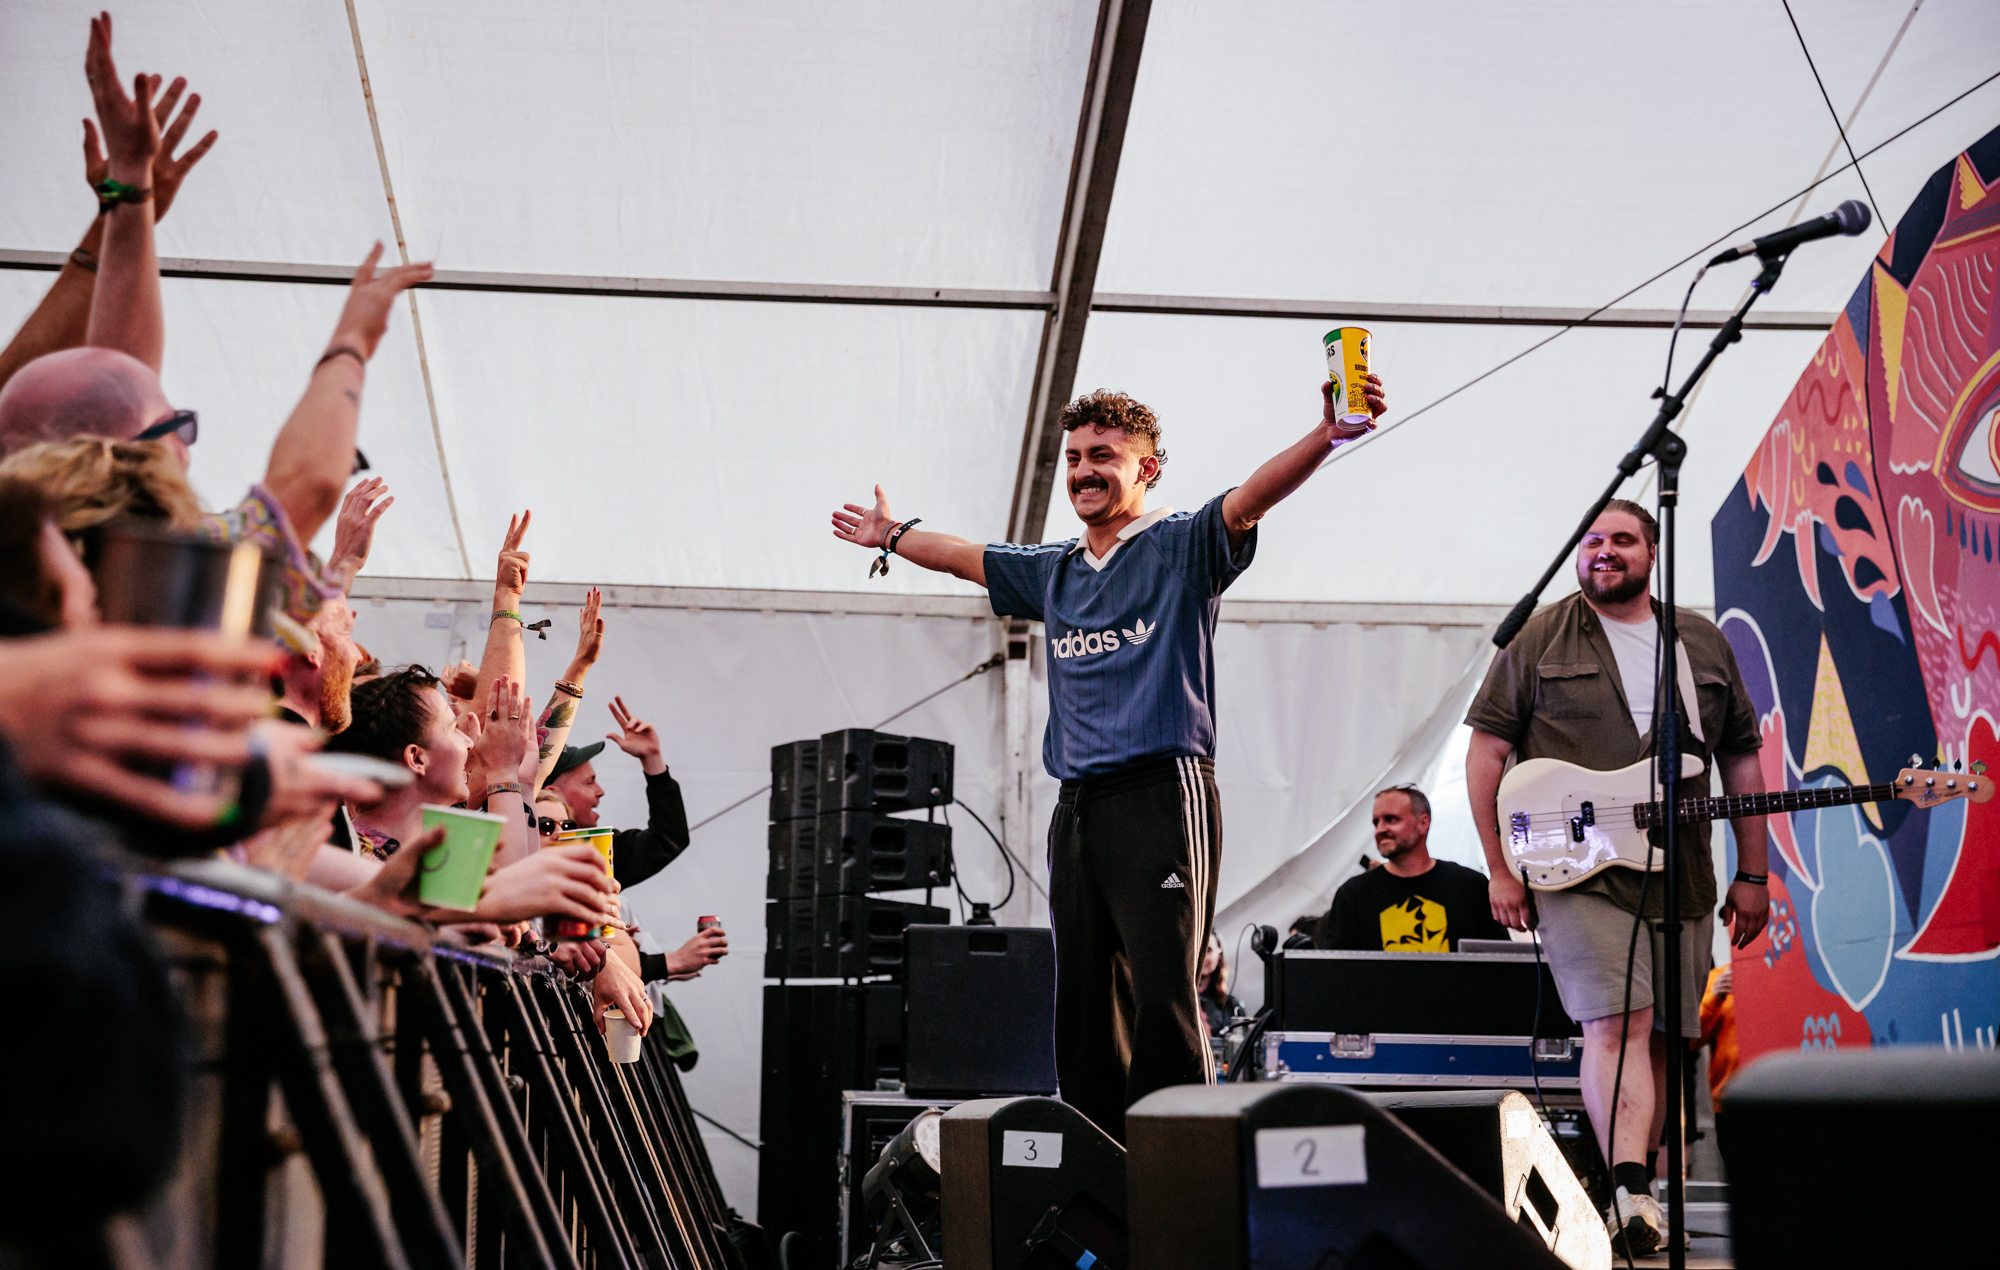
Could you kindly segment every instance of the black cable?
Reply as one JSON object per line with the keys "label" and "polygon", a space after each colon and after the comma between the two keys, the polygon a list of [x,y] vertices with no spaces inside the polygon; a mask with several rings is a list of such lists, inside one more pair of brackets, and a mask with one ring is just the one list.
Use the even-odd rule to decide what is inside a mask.
{"label": "black cable", "polygon": [[1536,968],[1536,989],[1534,1014],[1530,1032],[1529,1065],[1537,1100],[1544,1122],[1548,1120],[1548,1110],[1539,1078],[1536,1050],[1543,1007],[1544,994],[1542,953],[1538,931],[1539,921],[1534,905],[1532,890],[1528,888],[1527,869],[1523,865],[1522,878],[1530,906],[1531,923],[1529,933],[1534,948]]}
{"label": "black cable", "polygon": [[992,907],[1001,908],[1010,902],[1015,892],[1016,884],[1016,872],[1012,856],[1001,840],[979,814],[961,800],[954,798],[954,802],[965,809],[973,817],[992,840],[1007,867],[1009,881],[1005,897]]}
{"label": "black cable", "polygon": [[1577,321],[1566,324],[1550,335],[1401,418],[1397,428],[1447,401],[1580,326],[1587,325],[1597,316],[1741,232],[1853,167],[1858,167],[1858,160],[1870,157],[2000,77],[1999,70],[1972,86],[1861,154],[1856,161],[1829,173],[1721,235],[1588,313]]}
{"label": "black cable", "polygon": [[1834,122],[1842,144],[1850,158],[1850,162],[1862,184],[1878,227],[1888,234],[1889,226],[1883,219],[1873,194],[1855,156],[1841,120],[1832,102],[1789,4],[1789,0],[1780,0],[1824,101]]}
{"label": "black cable", "polygon": [[1671,391],[1671,385],[1673,364],[1678,335],[1683,326],[1685,318],[1693,293],[1710,266],[1704,264],[1697,272],[1686,293],[1671,333],[1665,371],[1660,389],[1655,395],[1655,399],[1665,398]]}

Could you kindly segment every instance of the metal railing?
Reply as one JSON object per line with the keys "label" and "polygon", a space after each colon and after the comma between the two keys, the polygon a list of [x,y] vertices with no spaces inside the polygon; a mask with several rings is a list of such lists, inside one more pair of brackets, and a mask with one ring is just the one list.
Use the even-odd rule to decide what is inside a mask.
{"label": "metal railing", "polygon": [[203,860],[142,877],[147,916],[175,968],[200,1057],[176,1180],[141,1220],[162,1263],[238,1269],[299,1262],[282,1228],[316,1199],[296,1178],[295,1156],[308,1164],[323,1214],[322,1264],[442,1270],[446,1267],[550,1266],[578,1270],[758,1270],[761,1236],[727,1208],[672,1062],[649,1040],[636,1064],[613,1064],[593,1023],[588,992],[534,960],[452,944],[425,927],[274,874]]}

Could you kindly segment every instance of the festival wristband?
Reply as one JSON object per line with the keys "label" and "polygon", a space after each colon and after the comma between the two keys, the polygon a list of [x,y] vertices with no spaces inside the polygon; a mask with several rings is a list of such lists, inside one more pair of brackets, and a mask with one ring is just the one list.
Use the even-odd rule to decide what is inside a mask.
{"label": "festival wristband", "polygon": [[82,247],[78,247],[70,253],[69,262],[93,274],[98,272],[98,259],[94,254]]}
{"label": "festival wristband", "polygon": [[153,195],[151,187],[143,189],[108,178],[92,186],[100,202],[100,215],[106,214],[120,203],[137,204],[150,201]]}
{"label": "festival wristband", "polygon": [[1755,874],[1739,869],[1734,876],[1733,881],[1747,883],[1759,886],[1768,886],[1768,874]]}
{"label": "festival wristband", "polygon": [[492,615],[490,623],[504,618],[513,620],[525,627],[525,620],[522,615],[515,611],[502,609],[495,611]]}
{"label": "festival wristband", "polygon": [[503,782],[492,784],[487,786],[482,797],[488,799],[497,793],[511,793],[525,797],[525,789],[523,784],[519,782]]}
{"label": "festival wristband", "polygon": [[895,553],[898,542],[904,533],[921,522],[921,518],[913,518],[907,521],[894,524],[885,537],[880,554],[871,567],[869,575],[871,580],[878,575],[886,575],[889,570],[889,557]]}

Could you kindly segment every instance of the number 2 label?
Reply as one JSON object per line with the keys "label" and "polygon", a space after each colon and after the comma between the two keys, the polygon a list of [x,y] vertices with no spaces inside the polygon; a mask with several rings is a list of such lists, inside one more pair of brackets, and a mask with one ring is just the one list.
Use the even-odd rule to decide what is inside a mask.
{"label": "number 2 label", "polygon": [[1056,1168],[1061,1167],[1062,1147],[1062,1133],[1006,1130],[1003,1135],[1001,1164],[1005,1167]]}
{"label": "number 2 label", "polygon": [[1262,1188],[1308,1187],[1366,1183],[1365,1127],[1350,1125],[1261,1129],[1254,1134],[1258,1186]]}

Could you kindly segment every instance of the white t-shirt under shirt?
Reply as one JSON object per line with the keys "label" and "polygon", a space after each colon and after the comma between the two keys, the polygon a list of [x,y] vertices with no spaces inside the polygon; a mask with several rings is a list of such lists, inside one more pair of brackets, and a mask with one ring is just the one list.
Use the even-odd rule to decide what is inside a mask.
{"label": "white t-shirt under shirt", "polygon": [[1630,624],[1606,618],[1601,621],[1616,660],[1625,696],[1637,730],[1642,737],[1650,735],[1656,697],[1658,625],[1654,617],[1650,615],[1643,621]]}

